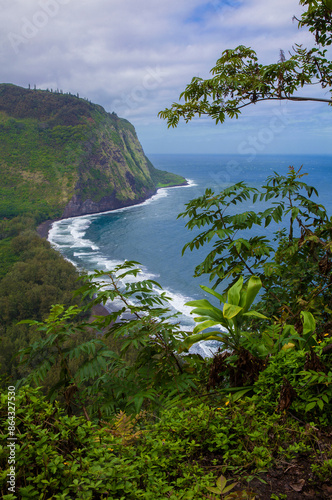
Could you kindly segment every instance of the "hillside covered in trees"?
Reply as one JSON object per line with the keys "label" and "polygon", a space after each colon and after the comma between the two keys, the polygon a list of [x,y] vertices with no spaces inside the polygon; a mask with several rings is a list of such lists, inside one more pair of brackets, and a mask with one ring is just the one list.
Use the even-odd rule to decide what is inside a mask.
{"label": "hillside covered in trees", "polygon": [[[202,285],[202,299],[189,302],[196,324],[192,333],[183,329],[169,309],[169,297],[154,280],[131,280],[140,274],[139,263],[127,261],[110,270],[79,277],[34,231],[39,204],[33,201],[37,214],[21,215],[1,221],[0,249],[5,256],[0,285],[2,388],[0,414],[5,425],[0,431],[0,491],[5,500],[27,499],[192,500],[304,500],[330,500],[332,493],[332,272],[332,219],[320,201],[315,187],[304,182],[305,172],[290,167],[286,176],[273,172],[259,189],[241,181],[217,193],[209,189],[187,204],[180,216],[186,219],[188,229],[194,231],[194,238],[185,245],[184,251],[206,250],[206,257],[193,271],[197,277],[208,274],[212,287]],[[185,104],[174,104],[160,115],[175,127],[181,117],[189,122],[195,114],[206,114],[220,123],[239,114],[244,106],[266,99],[290,99],[305,83],[331,87],[332,66],[323,47],[331,45],[332,0],[300,0],[306,9],[299,24],[312,32],[319,47],[309,50],[297,47],[291,58],[266,67],[259,64],[255,52],[243,46],[224,52],[216,67],[217,77],[210,80],[194,79],[184,92]],[[213,339],[219,348],[212,359],[189,353],[191,345]],[[279,225],[272,237],[253,236],[252,227],[270,227],[273,222]],[[95,314],[106,301],[117,301],[117,309],[107,316]]]}
{"label": "hillside covered in trees", "polygon": [[108,113],[101,107],[71,94],[22,88],[11,84],[0,84],[0,335],[1,341],[0,372],[13,375],[16,380],[19,370],[13,356],[18,349],[28,344],[30,337],[26,326],[17,324],[21,320],[32,318],[41,320],[46,317],[52,304],[60,302],[67,305],[76,303],[71,294],[77,287],[78,271],[51,248],[48,242],[39,238],[36,231],[37,226],[44,221],[89,213],[95,213],[139,203],[154,194],[158,187],[185,184],[186,180],[180,176],[156,169],[145,155],[136,135],[133,125],[115,114]]}
{"label": "hillside covered in trees", "polygon": [[102,107],[72,95],[39,90],[24,89],[13,85],[0,84],[0,170],[1,174],[0,191],[0,212],[2,217],[10,217],[30,213],[37,214],[40,220],[67,217],[109,210],[141,202],[156,192],[157,187],[181,184],[186,182],[182,177],[155,169],[145,155],[136,135],[135,129],[127,120],[119,118],[116,114],[107,113]]}

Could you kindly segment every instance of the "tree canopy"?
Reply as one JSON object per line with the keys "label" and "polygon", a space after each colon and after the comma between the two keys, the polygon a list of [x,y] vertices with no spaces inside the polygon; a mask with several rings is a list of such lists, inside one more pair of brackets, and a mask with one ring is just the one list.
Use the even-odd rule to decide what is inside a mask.
{"label": "tree canopy", "polygon": [[205,80],[195,76],[180,95],[180,100],[184,98],[184,104],[173,103],[171,107],[159,112],[159,116],[167,121],[169,127],[176,127],[181,117],[188,123],[194,116],[209,115],[217,123],[223,123],[227,117],[231,118],[238,117],[243,108],[261,101],[274,100],[305,101],[317,101],[332,104],[332,99],[325,94],[319,97],[303,95],[300,89],[314,85],[320,85],[322,89],[328,89],[331,93],[332,77],[332,62],[327,59],[327,51],[325,47],[331,45],[332,13],[332,0],[300,0],[300,3],[308,8],[297,21],[300,28],[305,27],[315,36],[315,45],[312,49],[305,48],[301,45],[295,44],[287,59],[285,54],[281,49],[279,61],[268,65],[260,64],[256,53],[252,48],[240,45],[234,49],[224,50],[211,71],[212,77]]}
{"label": "tree canopy", "polygon": [[[226,499],[331,498],[332,446],[331,418],[332,404],[332,219],[316,198],[317,189],[303,182],[304,173],[291,167],[287,175],[271,174],[260,189],[240,182],[217,193],[208,188],[203,195],[187,203],[181,217],[189,218],[187,228],[194,231],[194,238],[183,249],[210,248],[205,260],[195,268],[196,277],[208,273],[213,288],[202,285],[204,299],[187,302],[197,323],[192,333],[182,328],[177,314],[172,314],[166,294],[155,280],[134,280],[141,272],[136,261],[127,261],[113,269],[79,277],[80,288],[71,299],[67,291],[74,288],[75,270],[33,232],[34,217],[20,217],[0,223],[0,251],[5,257],[0,285],[0,338],[4,373],[1,377],[0,415],[5,424],[0,433],[0,494],[6,500],[17,498],[92,499]],[[214,78],[209,81],[194,79],[187,89],[184,106],[176,105],[164,115],[174,127],[181,117],[189,120],[196,114],[208,114],[218,122],[239,114],[243,107],[261,100],[276,99],[304,100],[295,92],[305,85],[320,84],[323,89],[331,86],[331,68],[321,47],[309,50],[297,46],[288,62],[282,55],[278,64],[261,67],[253,50],[242,46],[224,53]],[[298,22],[308,27],[322,47],[330,45],[331,10],[332,0],[300,0],[308,9]],[[210,359],[188,350],[198,342],[211,339],[220,347]],[[272,224],[276,229],[273,240],[261,233]],[[100,315],[101,306],[114,302],[112,313]],[[49,315],[45,316],[50,304],[60,298],[64,304],[52,305]],[[19,360],[8,360],[20,346]],[[228,286],[221,294],[215,288],[221,284]]]}

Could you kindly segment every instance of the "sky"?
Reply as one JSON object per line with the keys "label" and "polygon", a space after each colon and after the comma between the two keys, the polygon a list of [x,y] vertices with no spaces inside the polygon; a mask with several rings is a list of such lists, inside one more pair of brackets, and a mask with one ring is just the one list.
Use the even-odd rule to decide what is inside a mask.
{"label": "sky", "polygon": [[[254,49],[263,64],[277,62],[281,48],[287,54],[295,43],[312,46],[312,35],[292,21],[294,15],[299,17],[303,9],[296,0],[46,0],[0,0],[0,48],[1,82],[44,89],[56,89],[80,95],[129,120],[134,126],[146,154],[160,153],[235,154],[332,154],[331,127],[331,109],[326,103],[262,102],[244,109],[238,120],[227,119],[223,125],[216,125],[208,116],[186,123],[182,122],[176,129],[168,129],[166,122],[158,117],[158,112],[179,100],[179,95],[194,76],[209,78],[210,71],[223,51],[243,44]],[[307,90],[308,95],[328,97],[328,93],[312,88]]]}

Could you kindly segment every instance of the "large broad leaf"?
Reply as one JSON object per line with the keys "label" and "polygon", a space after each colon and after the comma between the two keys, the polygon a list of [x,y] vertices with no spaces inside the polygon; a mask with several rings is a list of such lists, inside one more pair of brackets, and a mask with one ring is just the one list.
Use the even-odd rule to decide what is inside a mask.
{"label": "large broad leaf", "polygon": [[238,306],[240,301],[240,293],[243,286],[243,277],[241,276],[237,282],[229,289],[228,294],[228,303],[234,305]]}
{"label": "large broad leaf", "polygon": [[193,310],[192,309],[191,313],[199,316],[203,316],[206,320],[211,320],[219,322],[223,322],[224,319],[222,313],[219,309],[215,308],[213,309],[203,309],[197,308]]}
{"label": "large broad leaf", "polygon": [[196,307],[191,312],[191,314],[195,314],[199,316],[203,316],[211,319],[218,322],[223,320],[223,316],[221,311],[217,308],[212,305],[208,300],[204,299],[201,300],[186,302],[186,304],[184,305]]}
{"label": "large broad leaf", "polygon": [[224,303],[223,312],[224,318],[229,319],[231,319],[238,315],[239,313],[243,311],[243,308],[233,304],[226,303],[225,305]]}
{"label": "large broad leaf", "polygon": [[208,328],[211,328],[219,324],[220,324],[220,322],[209,320],[205,321],[204,320],[201,324],[196,326],[193,331],[194,334],[200,333],[202,331]]}
{"label": "large broad leaf", "polygon": [[256,276],[251,276],[248,282],[246,293],[245,302],[243,306],[244,308],[244,312],[247,312],[251,306],[257,295],[262,286],[262,284],[260,278]]}
{"label": "large broad leaf", "polygon": [[213,308],[212,304],[206,299],[199,299],[201,300],[197,300],[186,302],[185,304],[186,306],[204,308]]}
{"label": "large broad leaf", "polygon": [[268,319],[267,317],[260,313],[256,311],[249,311],[244,313],[241,315],[246,316],[250,316],[257,317],[263,319]]}
{"label": "large broad leaf", "polygon": [[224,487],[225,487],[227,482],[226,478],[222,475],[218,478],[218,479],[216,483],[218,488],[219,488],[219,492],[220,494],[223,493]]}
{"label": "large broad leaf", "polygon": [[314,332],[316,328],[316,324],[315,320],[313,316],[310,312],[306,311],[302,311],[301,313],[301,317],[303,322],[303,337],[307,338],[307,336],[308,336]]}
{"label": "large broad leaf", "polygon": [[213,340],[220,341],[220,342],[224,341],[224,336],[223,334],[216,331],[212,332],[208,332],[196,334],[190,336],[185,339],[180,345],[178,351],[180,353],[184,351],[188,351],[190,347],[196,343],[206,340]]}
{"label": "large broad leaf", "polygon": [[234,394],[231,397],[232,402],[235,402],[241,398],[246,394],[251,391],[252,391],[252,386],[248,387],[242,388],[238,388],[239,390],[235,392],[234,390]]}
{"label": "large broad leaf", "polygon": [[226,302],[226,297],[220,294],[214,290],[204,285],[200,285],[200,286],[203,290],[219,299],[219,300],[221,303]]}
{"label": "large broad leaf", "polygon": [[219,323],[219,321],[215,320],[211,320],[210,316],[196,316],[193,318],[196,323],[199,323],[207,321],[216,321],[214,322]]}

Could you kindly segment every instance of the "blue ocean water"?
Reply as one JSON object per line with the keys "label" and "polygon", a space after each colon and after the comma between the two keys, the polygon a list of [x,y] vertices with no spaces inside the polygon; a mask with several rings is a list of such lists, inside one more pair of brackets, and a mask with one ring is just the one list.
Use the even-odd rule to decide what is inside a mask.
{"label": "blue ocean water", "polygon": [[[202,298],[204,294],[198,285],[209,283],[207,277],[193,278],[195,266],[202,261],[207,252],[205,248],[191,252],[188,249],[182,257],[182,247],[195,236],[185,226],[186,221],[182,218],[177,219],[177,215],[185,210],[185,203],[203,194],[206,188],[211,188],[218,192],[224,188],[239,181],[244,181],[253,187],[260,187],[265,180],[276,171],[280,174],[287,174],[290,165],[297,169],[303,165],[302,172],[309,174],[303,179],[307,184],[315,186],[319,193],[318,202],[323,204],[332,216],[332,156],[306,156],[298,155],[258,156],[250,161],[245,157],[238,155],[150,155],[149,157],[155,167],[182,175],[189,180],[189,186],[164,189],[160,189],[156,195],[144,203],[135,206],[101,214],[90,215],[67,219],[54,223],[49,235],[49,240],[63,255],[81,269],[89,271],[96,269],[109,270],[126,259],[139,261],[142,265],[142,277],[157,280],[173,299],[172,304],[175,310],[182,313],[181,322],[184,327],[190,328],[194,323],[190,314],[190,309],[185,305],[186,301]],[[246,206],[243,210],[254,208]]]}

